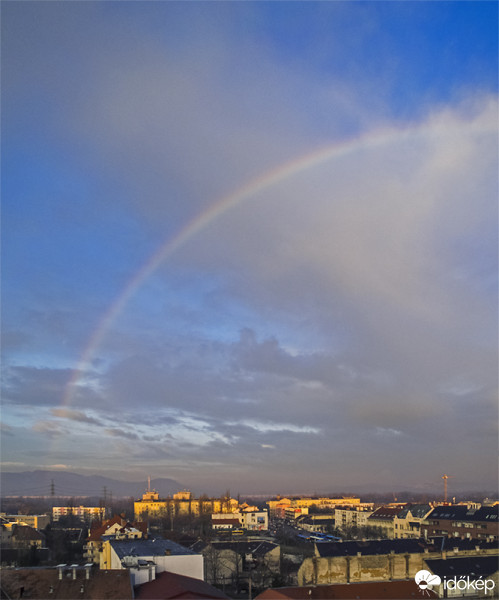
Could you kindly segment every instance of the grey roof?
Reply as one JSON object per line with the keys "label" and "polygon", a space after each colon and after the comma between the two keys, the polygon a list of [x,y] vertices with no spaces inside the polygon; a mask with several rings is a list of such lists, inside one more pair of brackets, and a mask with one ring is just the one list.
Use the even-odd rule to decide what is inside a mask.
{"label": "grey roof", "polygon": [[463,539],[458,537],[436,536],[430,536],[429,540],[440,550],[444,550],[451,551],[457,548],[459,551],[464,550],[473,550],[478,547],[481,549],[497,549],[497,541],[488,541],[484,539],[480,539],[474,538],[475,539],[465,538]]}
{"label": "grey roof", "polygon": [[130,556],[161,556],[166,554],[177,555],[192,555],[196,553],[170,540],[160,538],[144,539],[140,538],[137,539],[110,540],[110,544],[120,559]]}
{"label": "grey roof", "polygon": [[391,540],[377,540],[357,541],[335,542],[319,542],[315,544],[318,552],[321,557],[343,556],[356,556],[359,552],[363,555],[370,555],[389,554],[393,552],[397,554],[402,553],[420,553],[424,552],[425,548],[434,549],[434,546],[417,539],[395,539]]}
{"label": "grey roof", "polygon": [[435,574],[447,578],[456,576],[485,577],[489,576],[497,572],[499,568],[497,556],[474,556],[474,557],[435,559],[425,561],[431,571]]}
{"label": "grey roof", "polygon": [[410,511],[412,517],[417,518],[422,518],[431,511],[431,506],[428,504],[414,504],[404,508],[397,516],[400,518],[405,518]]}
{"label": "grey roof", "polygon": [[279,545],[275,543],[267,541],[215,541],[208,544],[201,542],[195,544],[191,548],[200,551],[209,546],[213,547],[216,550],[232,550],[241,554],[246,554],[263,555],[279,547]]}
{"label": "grey roof", "polygon": [[432,512],[428,515],[427,519],[431,519],[444,520],[448,519],[452,520],[469,521],[478,521],[498,523],[499,506],[485,506],[478,509],[470,509],[465,505],[452,505],[450,506],[439,506],[434,508]]}

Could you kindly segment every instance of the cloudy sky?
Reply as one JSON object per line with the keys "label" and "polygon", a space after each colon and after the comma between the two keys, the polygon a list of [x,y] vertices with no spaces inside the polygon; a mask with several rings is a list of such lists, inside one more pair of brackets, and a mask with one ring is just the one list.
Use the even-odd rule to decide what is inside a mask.
{"label": "cloudy sky", "polygon": [[375,486],[387,489],[441,489],[441,474],[451,474],[454,489],[497,489],[497,9],[496,2],[40,2],[2,3],[2,362],[2,458],[4,471],[55,468],[132,480],[169,476],[198,491],[269,492],[338,491]]}

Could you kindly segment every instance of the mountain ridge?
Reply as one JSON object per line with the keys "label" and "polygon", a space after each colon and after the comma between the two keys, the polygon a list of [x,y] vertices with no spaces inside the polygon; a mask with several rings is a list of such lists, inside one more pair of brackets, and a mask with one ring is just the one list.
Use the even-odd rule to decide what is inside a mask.
{"label": "mountain ridge", "polygon": [[[34,497],[38,496],[71,497],[100,497],[112,495],[114,498],[131,496],[139,498],[147,489],[147,477],[142,481],[124,481],[100,475],[81,475],[70,471],[50,470],[39,470],[16,472],[4,472],[0,474],[0,492],[2,496],[19,496]],[[170,478],[153,478],[151,482],[151,488],[156,490],[162,496],[170,495],[185,488],[182,484]]]}

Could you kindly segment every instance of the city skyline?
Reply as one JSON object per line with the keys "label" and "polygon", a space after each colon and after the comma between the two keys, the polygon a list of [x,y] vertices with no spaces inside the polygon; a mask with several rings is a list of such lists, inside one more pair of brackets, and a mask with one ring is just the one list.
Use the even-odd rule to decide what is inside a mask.
{"label": "city skyline", "polygon": [[2,275],[2,471],[56,469],[135,480],[148,476],[172,478],[192,488],[224,486],[245,493],[273,493],[288,489],[436,489],[446,472],[458,489],[497,489],[497,54],[497,3],[397,3],[389,2],[245,3],[6,3],[2,7],[3,224]]}

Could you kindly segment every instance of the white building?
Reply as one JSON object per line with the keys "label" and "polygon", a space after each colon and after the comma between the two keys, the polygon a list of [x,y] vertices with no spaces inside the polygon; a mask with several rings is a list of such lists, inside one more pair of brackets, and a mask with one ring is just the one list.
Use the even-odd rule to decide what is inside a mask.
{"label": "white building", "polygon": [[268,530],[268,511],[255,511],[249,512],[247,511],[242,513],[242,525],[244,529],[251,530]]}
{"label": "white building", "polygon": [[100,569],[130,569],[133,579],[133,585],[137,585],[154,579],[158,573],[166,571],[202,580],[204,579],[204,563],[202,554],[198,554],[170,540],[158,538],[151,539],[121,540],[111,540],[104,542],[105,548],[103,553],[104,565],[101,561]]}
{"label": "white building", "polygon": [[373,514],[373,510],[368,510],[351,507],[343,507],[341,508],[336,508],[334,513],[335,515],[335,526],[339,529],[344,530],[353,527],[361,528],[367,526],[368,522],[367,520],[369,516]]}
{"label": "white building", "polygon": [[243,520],[242,514],[238,512],[236,513],[212,513],[212,528],[216,530],[225,530],[236,529],[242,526]]}
{"label": "white building", "polygon": [[91,521],[95,519],[99,520],[103,520],[105,516],[105,508],[101,507],[70,506],[66,506],[64,507],[53,507],[52,512],[53,520],[58,521],[61,517],[68,516],[75,516],[87,521]]}

